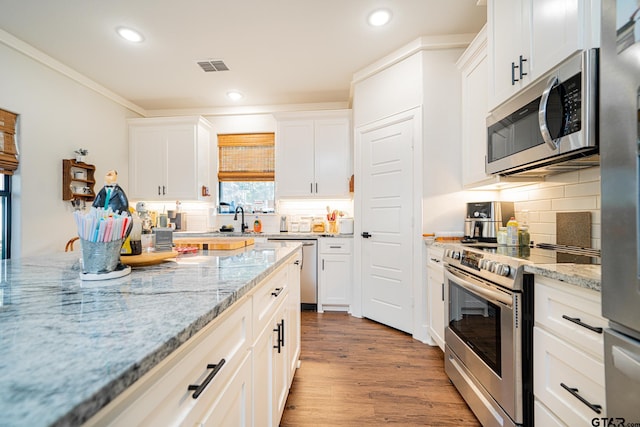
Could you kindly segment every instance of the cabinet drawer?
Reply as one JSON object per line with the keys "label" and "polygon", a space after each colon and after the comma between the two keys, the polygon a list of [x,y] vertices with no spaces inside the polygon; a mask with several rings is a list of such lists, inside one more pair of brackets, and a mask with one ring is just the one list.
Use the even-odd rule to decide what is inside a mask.
{"label": "cabinet drawer", "polygon": [[252,417],[251,359],[251,352],[246,352],[245,357],[241,365],[233,374],[230,380],[224,382],[224,389],[209,394],[203,401],[196,410],[190,412],[183,424],[187,426],[238,427],[251,427]]}
{"label": "cabinet drawer", "polygon": [[[606,416],[604,378],[604,364],[583,352],[568,344],[564,339],[560,339],[535,326],[534,331],[534,393],[537,398],[566,424],[570,426],[589,425],[593,418]],[[600,405],[600,413],[589,407],[587,402],[593,405]],[[574,394],[562,386],[562,384],[573,390]]]}
{"label": "cabinet drawer", "polygon": [[253,342],[264,328],[277,309],[285,298],[289,291],[288,280],[288,270],[285,266],[273,273],[270,278],[255,291],[253,295]]}
{"label": "cabinet drawer", "polygon": [[544,406],[540,401],[536,399],[534,405],[534,419],[536,427],[567,427],[563,423]]}
{"label": "cabinet drawer", "polygon": [[601,361],[603,360],[603,333],[592,329],[603,328],[608,327],[608,322],[600,316],[601,309],[600,296],[598,292],[574,287],[548,279],[536,276],[535,293],[535,322],[555,334],[589,353]]}
{"label": "cabinet drawer", "polygon": [[352,251],[352,239],[326,238],[328,239],[320,239],[319,244],[319,250],[321,254],[350,254]]}
{"label": "cabinet drawer", "polygon": [[[220,398],[221,393],[227,388],[250,351],[251,325],[251,299],[247,297],[236,307],[230,308],[165,359],[119,396],[87,423],[87,426],[132,426],[181,425],[192,411],[203,412],[203,407]],[[198,397],[194,398],[194,390],[189,390],[189,385],[201,385],[216,370],[210,365],[219,365],[222,359],[225,361]]]}
{"label": "cabinet drawer", "polygon": [[444,253],[444,249],[440,247],[429,247],[427,250],[427,262],[432,265],[435,265],[442,266],[442,261]]}

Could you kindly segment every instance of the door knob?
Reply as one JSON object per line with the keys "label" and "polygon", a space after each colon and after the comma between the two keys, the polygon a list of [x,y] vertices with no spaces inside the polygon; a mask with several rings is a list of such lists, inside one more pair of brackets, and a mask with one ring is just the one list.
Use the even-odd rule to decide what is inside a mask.
{"label": "door knob", "polygon": [[364,238],[369,238],[373,236],[371,234],[367,232],[363,232],[362,234],[361,232],[361,236]]}

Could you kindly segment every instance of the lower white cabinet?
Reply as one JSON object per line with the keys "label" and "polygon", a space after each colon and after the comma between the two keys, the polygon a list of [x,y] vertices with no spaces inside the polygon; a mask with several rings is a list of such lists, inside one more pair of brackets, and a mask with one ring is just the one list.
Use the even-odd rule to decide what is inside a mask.
{"label": "lower white cabinet", "polygon": [[264,327],[254,344],[253,373],[253,388],[254,414],[253,425],[258,426],[278,426],[288,391],[288,363],[286,355],[287,346],[286,337],[287,320],[286,315],[287,310],[286,303],[288,294],[280,294],[280,301],[274,314],[264,323]]}
{"label": "lower white cabinet", "polygon": [[281,418],[300,353],[300,315],[299,274],[301,255],[297,254],[196,334],[86,422],[85,426],[156,426],[161,425],[184,426],[278,426]]}
{"label": "lower white cabinet", "polygon": [[582,288],[536,275],[535,280],[534,373],[535,417],[535,426],[563,425],[567,426],[590,425],[593,419],[606,417],[606,412],[602,330],[607,326],[607,321],[600,316],[600,294],[595,291]]}
{"label": "lower white cabinet", "polygon": [[353,252],[352,247],[353,239],[345,238],[320,238],[318,243],[319,245],[318,274],[318,312],[331,311],[349,311],[350,307],[350,291],[352,286],[353,276],[352,272],[353,266]]}
{"label": "lower white cabinet", "polygon": [[428,328],[430,336],[444,352],[444,342],[445,319],[444,268],[442,263],[443,253],[443,248],[432,246],[427,248],[427,298],[428,316],[429,324]]}

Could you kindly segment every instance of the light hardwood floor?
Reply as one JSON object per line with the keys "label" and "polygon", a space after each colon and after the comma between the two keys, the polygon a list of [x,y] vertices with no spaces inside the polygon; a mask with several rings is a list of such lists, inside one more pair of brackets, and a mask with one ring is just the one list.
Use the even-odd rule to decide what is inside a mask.
{"label": "light hardwood floor", "polygon": [[448,379],[444,371],[442,351],[437,347],[431,347],[415,340],[409,335],[369,320],[355,318],[345,313],[319,313],[302,311],[301,367],[296,372],[281,422],[280,427],[329,426],[373,426],[393,424],[400,426],[480,426],[476,418]]}

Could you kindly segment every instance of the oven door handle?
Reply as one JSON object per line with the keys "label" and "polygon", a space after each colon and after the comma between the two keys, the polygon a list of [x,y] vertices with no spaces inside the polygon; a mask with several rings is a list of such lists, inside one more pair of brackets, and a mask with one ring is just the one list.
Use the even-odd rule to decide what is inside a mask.
{"label": "oven door handle", "polygon": [[460,275],[446,268],[445,273],[447,280],[451,280],[470,292],[495,304],[500,303],[510,308],[513,306],[513,301],[512,296],[504,292],[495,289],[479,282],[473,283]]}

